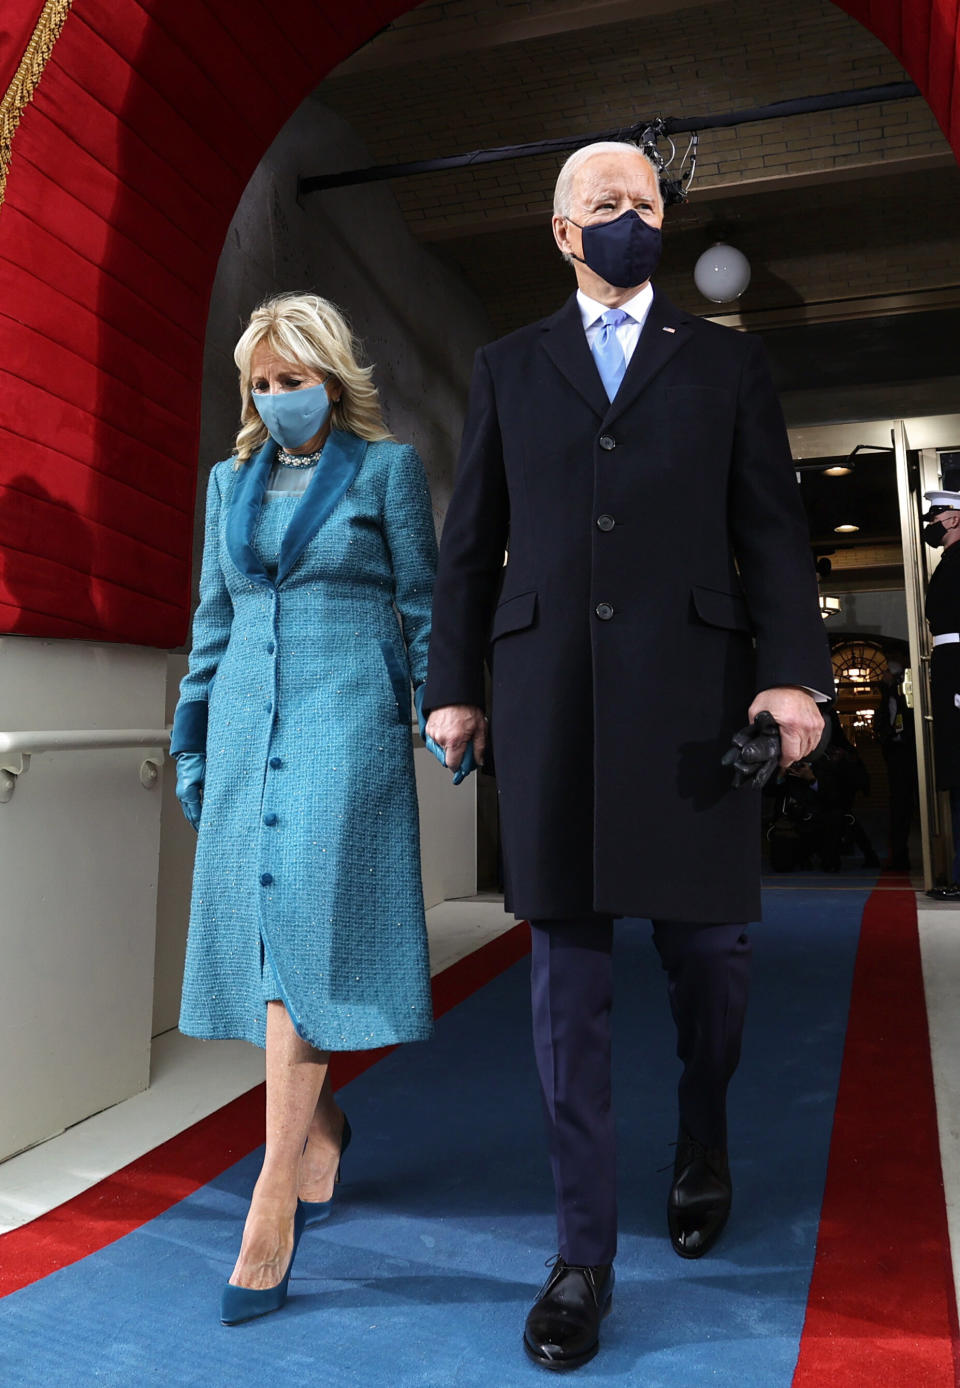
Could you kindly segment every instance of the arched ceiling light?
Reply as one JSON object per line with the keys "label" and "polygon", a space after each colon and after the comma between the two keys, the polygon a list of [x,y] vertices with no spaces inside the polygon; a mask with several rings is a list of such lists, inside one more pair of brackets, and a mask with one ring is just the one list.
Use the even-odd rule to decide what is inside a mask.
{"label": "arched ceiling light", "polygon": [[844,534],[858,532],[860,528],[858,525],[850,523],[844,523],[834,527],[834,532]]}
{"label": "arched ceiling light", "polygon": [[846,465],[837,465],[823,469],[824,475],[830,477],[840,477],[850,475],[853,471],[852,466]]}
{"label": "arched ceiling light", "polygon": [[742,252],[723,242],[717,242],[699,257],[694,268],[694,281],[701,294],[710,301],[721,304],[734,302],[742,295],[750,283],[751,273],[750,263]]}

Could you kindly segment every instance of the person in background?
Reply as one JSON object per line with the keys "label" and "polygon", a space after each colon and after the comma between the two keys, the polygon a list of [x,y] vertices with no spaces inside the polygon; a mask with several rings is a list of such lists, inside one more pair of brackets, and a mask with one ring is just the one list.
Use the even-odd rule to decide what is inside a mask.
{"label": "person in background", "polygon": [[905,872],[910,871],[909,838],[917,796],[917,766],[913,711],[907,705],[903,689],[904,666],[901,660],[891,656],[881,679],[881,702],[877,712],[876,731],[884,758],[888,783],[890,856],[885,868],[890,871]]}
{"label": "person in background", "polygon": [[813,768],[818,805],[821,865],[825,871],[840,871],[842,855],[856,848],[861,852],[863,868],[879,868],[880,861],[855,811],[855,801],[858,794],[868,796],[870,789],[870,778],[862,759],[844,734],[835,710],[831,710],[832,731],[830,743]]}
{"label": "person in background", "polygon": [[222,1294],[221,1320],[234,1325],[282,1307],[299,1237],[310,1216],[328,1203],[352,1132],[330,1089],[330,1054],[425,1039],[432,1023],[411,731],[411,687],[425,680],[436,547],[430,492],[417,452],[393,440],[384,424],[376,390],[343,315],[330,302],[313,294],[285,294],[257,307],[236,347],[242,418],[233,456],[215,466],[210,475],[201,581],[188,672],[182,682],[170,747],[178,762],[178,796],[198,836],[180,1025],[192,1037],[245,1039],[266,1047],[266,1147],[235,1268]]}

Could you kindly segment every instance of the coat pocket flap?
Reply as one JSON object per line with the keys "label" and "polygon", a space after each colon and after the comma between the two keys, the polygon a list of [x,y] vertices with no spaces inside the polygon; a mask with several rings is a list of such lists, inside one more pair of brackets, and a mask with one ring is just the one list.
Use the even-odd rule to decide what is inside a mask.
{"label": "coat pocket flap", "polygon": [[691,591],[694,608],[701,620],[712,626],[743,631],[752,634],[753,628],[745,599],[741,595],[694,585]]}
{"label": "coat pocket flap", "polygon": [[409,723],[411,719],[411,685],[409,675],[399,658],[392,643],[387,640],[380,640],[379,645],[396,701],[398,721],[402,723]]}
{"label": "coat pocket flap", "polygon": [[491,632],[491,642],[507,633],[522,630],[532,625],[535,619],[537,603],[537,592],[531,591],[510,598],[500,603],[495,612]]}

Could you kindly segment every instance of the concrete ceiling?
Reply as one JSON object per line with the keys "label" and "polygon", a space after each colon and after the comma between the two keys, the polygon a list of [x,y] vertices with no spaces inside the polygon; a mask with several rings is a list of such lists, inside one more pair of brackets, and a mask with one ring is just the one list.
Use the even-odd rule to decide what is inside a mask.
{"label": "concrete ceiling", "polygon": [[[953,408],[952,390],[960,372],[949,339],[960,340],[960,172],[925,103],[919,99],[704,133],[690,202],[669,212],[658,288],[685,309],[767,332],[789,416],[808,423],[814,394],[825,418],[855,418],[890,394],[894,379],[906,413]],[[904,79],[905,74],[882,44],[828,0],[795,0],[786,8],[760,0],[577,0],[431,0],[398,20],[327,79],[315,95],[351,123],[368,146],[372,164],[414,159],[601,129],[646,115],[729,111],[792,97]],[[484,304],[497,334],[551,312],[572,289],[572,278],[553,246],[548,214],[559,157],[545,156],[392,182],[410,231],[463,277]],[[751,259],[753,282],[730,312],[703,301],[691,282],[697,256],[719,238],[732,240]],[[819,339],[829,368],[802,354],[805,323],[874,318],[874,331],[822,329]],[[909,328],[896,317],[923,312],[927,331]]]}

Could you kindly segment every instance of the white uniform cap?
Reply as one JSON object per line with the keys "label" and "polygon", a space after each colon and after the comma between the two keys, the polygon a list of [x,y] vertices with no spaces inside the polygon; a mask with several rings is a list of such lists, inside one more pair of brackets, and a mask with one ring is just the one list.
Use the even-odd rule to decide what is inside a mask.
{"label": "white uniform cap", "polygon": [[924,493],[924,498],[934,507],[954,509],[960,509],[960,492],[954,491],[929,491]]}

